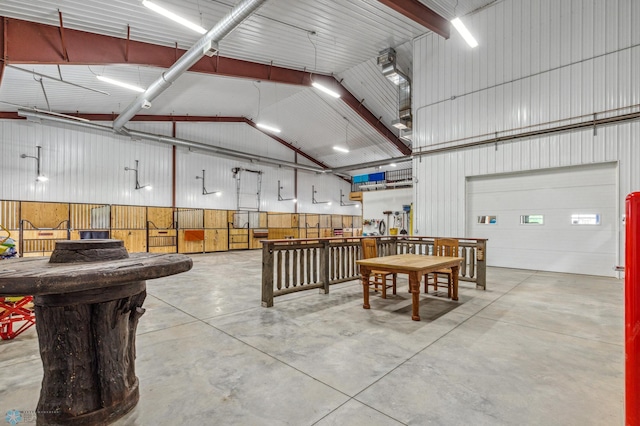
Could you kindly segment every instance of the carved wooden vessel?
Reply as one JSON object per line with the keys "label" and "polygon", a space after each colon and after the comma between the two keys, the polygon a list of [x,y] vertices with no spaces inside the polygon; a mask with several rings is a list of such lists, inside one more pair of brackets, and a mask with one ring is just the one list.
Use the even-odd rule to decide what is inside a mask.
{"label": "carved wooden vessel", "polygon": [[129,255],[121,240],[81,240],[77,241],[59,241],[50,259],[24,259],[2,262],[0,272],[0,295],[34,295],[37,329],[44,374],[39,402],[37,408],[37,425],[97,425],[111,423],[135,407],[139,397],[138,380],[135,374],[135,337],[138,320],[145,311],[142,307],[146,294],[146,280],[162,277],[188,271],[192,266],[192,260],[186,255],[138,253]]}

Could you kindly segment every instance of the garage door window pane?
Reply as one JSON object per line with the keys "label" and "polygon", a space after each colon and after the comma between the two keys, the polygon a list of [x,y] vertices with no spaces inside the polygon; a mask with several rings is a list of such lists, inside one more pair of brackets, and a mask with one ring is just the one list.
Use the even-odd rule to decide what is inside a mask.
{"label": "garage door window pane", "polygon": [[571,214],[571,225],[600,225],[600,214]]}
{"label": "garage door window pane", "polygon": [[496,224],[497,222],[497,217],[495,216],[478,216],[477,219],[477,223],[480,224]]}
{"label": "garage door window pane", "polygon": [[542,225],[544,222],[544,215],[521,215],[520,218],[520,224],[530,225]]}

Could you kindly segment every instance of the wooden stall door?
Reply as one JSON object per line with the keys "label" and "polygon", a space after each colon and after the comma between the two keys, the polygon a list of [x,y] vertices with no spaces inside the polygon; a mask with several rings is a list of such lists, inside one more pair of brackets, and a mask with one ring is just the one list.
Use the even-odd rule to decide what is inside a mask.
{"label": "wooden stall door", "polygon": [[21,213],[20,255],[24,257],[41,256],[50,256],[54,249],[56,241],[69,239],[69,204],[59,203],[22,202],[20,207]]}
{"label": "wooden stall door", "polygon": [[111,223],[112,227],[111,236],[115,239],[119,239],[124,241],[125,248],[131,253],[136,252],[147,252],[147,224],[146,207],[136,206],[131,206],[113,205],[112,210]]}
{"label": "wooden stall door", "polygon": [[177,253],[177,231],[174,227],[174,218],[173,209],[169,207],[165,208],[157,207],[149,207],[147,210],[147,216],[148,232],[147,237],[148,251],[154,253]]}

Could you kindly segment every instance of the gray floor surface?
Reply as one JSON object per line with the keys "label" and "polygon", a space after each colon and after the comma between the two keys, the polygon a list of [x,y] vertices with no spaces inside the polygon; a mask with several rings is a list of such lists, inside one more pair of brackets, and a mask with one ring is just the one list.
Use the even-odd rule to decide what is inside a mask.
{"label": "gray floor surface", "polygon": [[[421,322],[410,321],[411,304],[406,278],[398,277],[398,294],[385,300],[372,294],[370,311],[362,309],[362,289],[357,280],[333,286],[328,296],[313,290],[276,298],[274,308],[261,308],[261,251],[240,251],[193,256],[195,266],[188,273],[147,282],[146,311],[138,326],[136,372],[140,381],[140,403],[115,425],[355,425],[623,425],[624,372],[623,281],[611,278],[496,268],[488,268],[486,292],[461,282],[459,302],[448,301],[445,292],[420,296]],[[14,340],[0,342],[0,415],[9,410],[34,410],[38,400],[42,372],[35,327]]]}

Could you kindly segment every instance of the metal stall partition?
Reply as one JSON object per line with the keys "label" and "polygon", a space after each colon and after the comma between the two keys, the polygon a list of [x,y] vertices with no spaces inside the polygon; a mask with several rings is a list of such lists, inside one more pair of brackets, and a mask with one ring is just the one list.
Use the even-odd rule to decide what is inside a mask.
{"label": "metal stall partition", "polygon": [[625,379],[626,385],[625,398],[626,426],[640,426],[640,192],[635,192],[628,195],[626,199],[626,233],[625,256],[625,352],[626,356]]}

